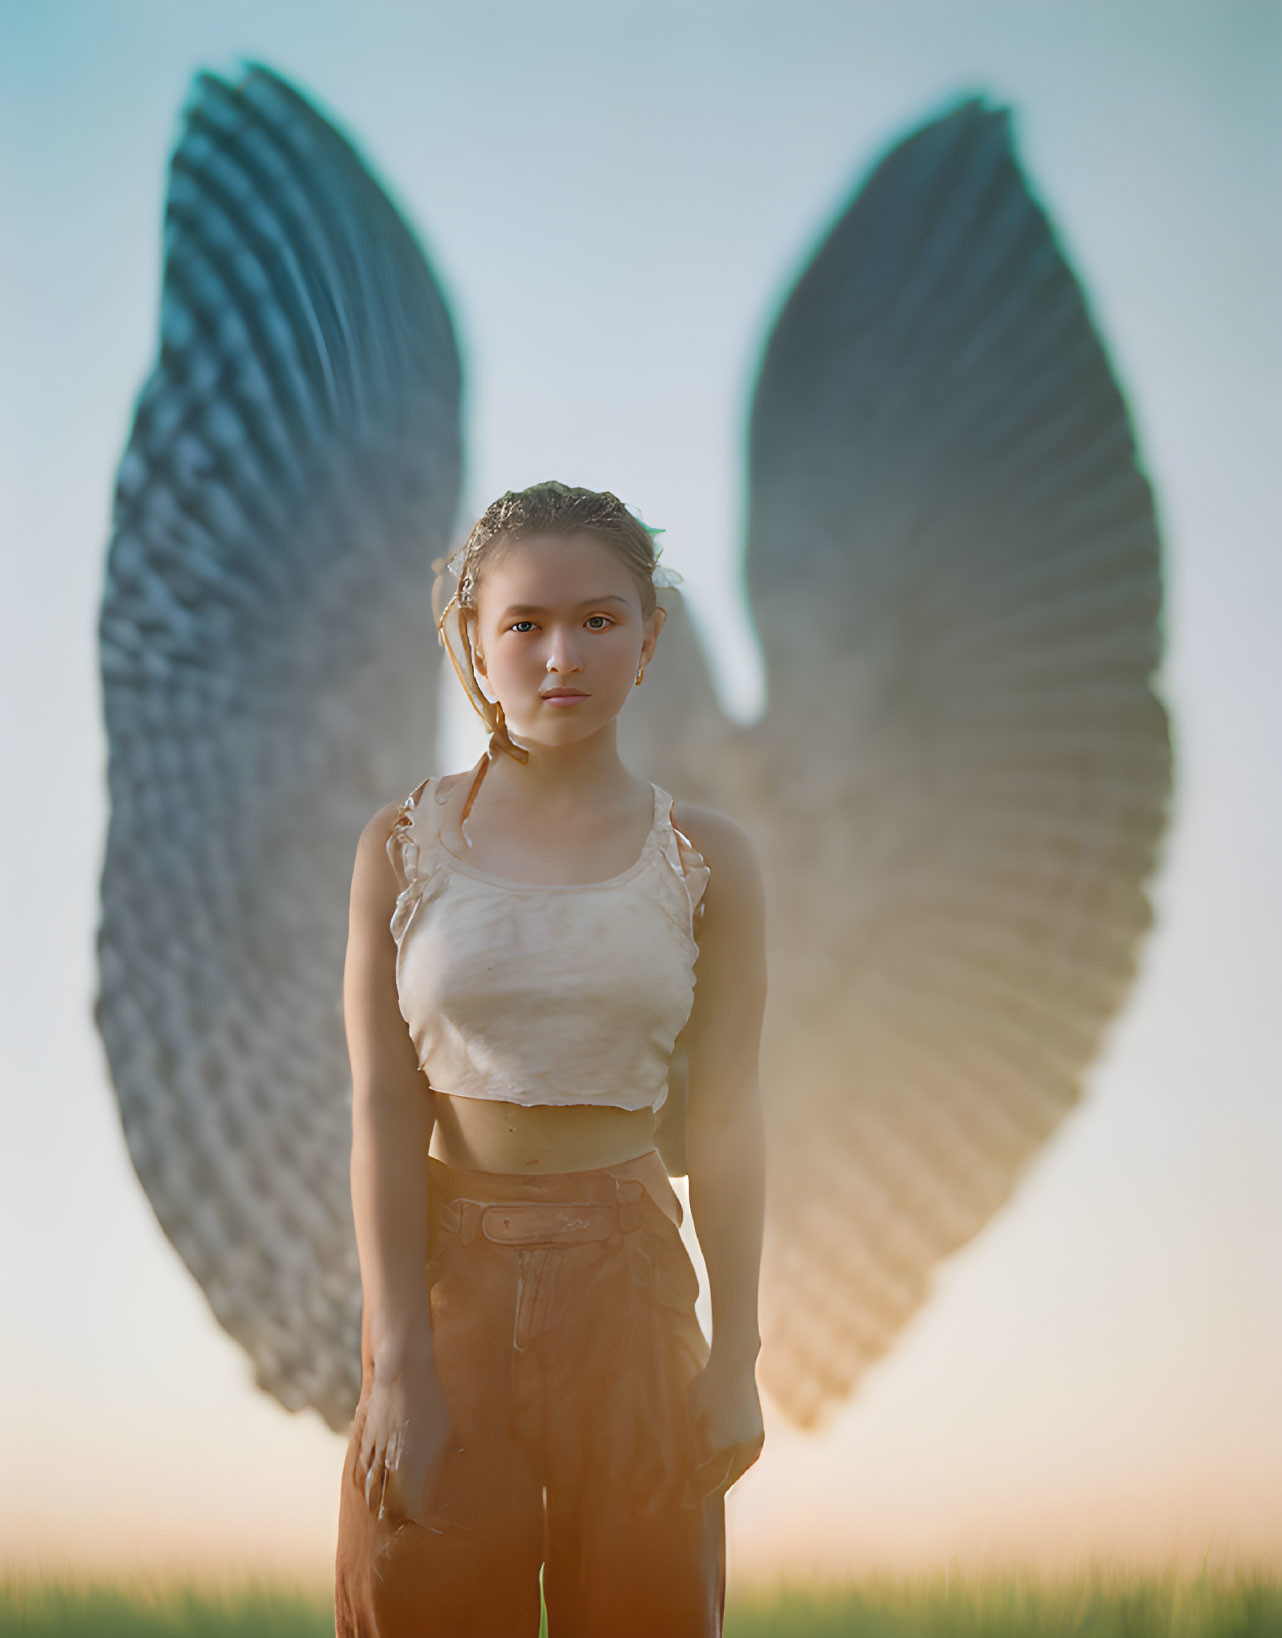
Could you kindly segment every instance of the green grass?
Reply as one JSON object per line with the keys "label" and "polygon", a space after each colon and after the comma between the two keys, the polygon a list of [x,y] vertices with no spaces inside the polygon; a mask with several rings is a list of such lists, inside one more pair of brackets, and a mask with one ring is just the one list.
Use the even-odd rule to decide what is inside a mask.
{"label": "green grass", "polygon": [[333,1598],[325,1591],[307,1591],[248,1576],[233,1585],[213,1586],[206,1580],[168,1576],[120,1578],[90,1575],[36,1577],[10,1573],[0,1580],[0,1636],[11,1638],[166,1638],[307,1638],[334,1638]]}
{"label": "green grass", "polygon": [[782,1586],[775,1596],[759,1593],[750,1599],[727,1599],[725,1638],[975,1638],[1207,1638],[1282,1638],[1282,1579],[1262,1571],[1186,1574],[1132,1571],[1095,1564],[1056,1576],[1017,1570],[866,1575],[851,1584],[816,1587]]}
{"label": "green grass", "polygon": [[[1091,1567],[1053,1577],[1020,1570],[865,1576],[846,1584],[780,1584],[776,1592],[733,1593],[727,1599],[724,1638],[1069,1638],[1278,1638],[1282,1633],[1282,1579],[1262,1571],[1203,1571],[1199,1576]],[[271,1638],[333,1638],[333,1614],[329,1590],[286,1587],[251,1577],[221,1588],[190,1578],[37,1577],[12,1571],[0,1578],[0,1638]]]}

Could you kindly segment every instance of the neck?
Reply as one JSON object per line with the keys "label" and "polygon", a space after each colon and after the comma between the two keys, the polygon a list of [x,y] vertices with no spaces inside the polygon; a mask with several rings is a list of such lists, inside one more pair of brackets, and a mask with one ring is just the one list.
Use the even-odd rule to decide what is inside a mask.
{"label": "neck", "polygon": [[510,734],[513,743],[528,751],[528,761],[522,763],[502,750],[493,734],[473,778],[459,819],[458,830],[466,846],[472,846],[467,823],[481,786],[487,777],[497,785],[492,793],[501,803],[511,795],[528,811],[528,802],[546,803],[549,809],[574,809],[587,804],[619,799],[635,783],[618,758],[616,724],[614,720],[590,738],[562,746],[551,746]]}
{"label": "neck", "polygon": [[632,778],[619,758],[617,742],[617,720],[612,720],[592,736],[561,745],[547,744],[509,731],[512,742],[525,750],[529,759],[523,763],[506,754],[492,741],[490,778],[515,791],[519,789],[523,796],[579,798],[612,794],[633,784]]}

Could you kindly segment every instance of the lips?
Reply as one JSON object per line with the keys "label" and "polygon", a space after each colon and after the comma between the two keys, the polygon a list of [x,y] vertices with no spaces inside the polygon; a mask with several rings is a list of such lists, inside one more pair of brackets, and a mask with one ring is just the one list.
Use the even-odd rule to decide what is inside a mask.
{"label": "lips", "polygon": [[541,694],[540,697],[546,699],[588,697],[583,691],[570,688],[558,688]]}

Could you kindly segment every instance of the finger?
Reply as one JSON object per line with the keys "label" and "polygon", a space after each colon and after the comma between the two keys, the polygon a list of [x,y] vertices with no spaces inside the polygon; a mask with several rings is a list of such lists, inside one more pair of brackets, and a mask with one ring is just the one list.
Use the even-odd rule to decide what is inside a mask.
{"label": "finger", "polygon": [[750,1447],[741,1445],[737,1447],[730,1463],[725,1482],[725,1487],[727,1491],[741,1478],[751,1464],[752,1459]]}
{"label": "finger", "polygon": [[705,1499],[728,1487],[735,1451],[731,1448],[718,1450],[707,1457],[699,1464],[694,1475],[695,1488],[699,1495]]}
{"label": "finger", "polygon": [[375,1464],[378,1450],[379,1442],[376,1430],[370,1426],[367,1420],[363,1430],[357,1469],[358,1476],[363,1484],[366,1480],[369,1473]]}
{"label": "finger", "polygon": [[696,1471],[694,1481],[698,1493],[704,1500],[719,1494],[724,1495],[730,1489],[755,1461],[764,1441],[764,1434],[758,1440],[740,1441],[717,1450],[703,1461]]}
{"label": "finger", "polygon": [[379,1520],[384,1518],[388,1509],[389,1501],[388,1491],[390,1472],[384,1460],[377,1467],[374,1488],[377,1499],[376,1504],[371,1501],[371,1510]]}
{"label": "finger", "polygon": [[702,1469],[687,1479],[684,1506],[699,1508],[723,1493],[728,1486],[725,1479],[709,1479],[709,1469]]}
{"label": "finger", "polygon": [[379,1475],[382,1470],[383,1462],[383,1444],[381,1439],[376,1439],[371,1456],[370,1464],[365,1477],[365,1496],[368,1505],[373,1505],[371,1497],[374,1486],[379,1482]]}
{"label": "finger", "polygon": [[764,1444],[764,1433],[752,1440],[741,1442],[736,1448],[736,1452],[726,1486],[727,1490],[737,1482],[749,1468],[753,1466],[759,1457]]}

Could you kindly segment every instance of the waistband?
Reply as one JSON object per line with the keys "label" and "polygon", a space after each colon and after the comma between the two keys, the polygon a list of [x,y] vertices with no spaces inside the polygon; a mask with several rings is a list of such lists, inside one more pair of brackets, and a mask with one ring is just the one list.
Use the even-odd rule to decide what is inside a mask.
{"label": "waistband", "polygon": [[616,1180],[638,1180],[652,1200],[678,1228],[684,1218],[680,1200],[672,1186],[663,1158],[656,1147],[638,1156],[605,1167],[556,1173],[498,1173],[453,1167],[428,1154],[429,1204],[434,1214],[443,1203],[461,1197],[479,1201],[510,1202],[614,1202],[618,1197]]}

